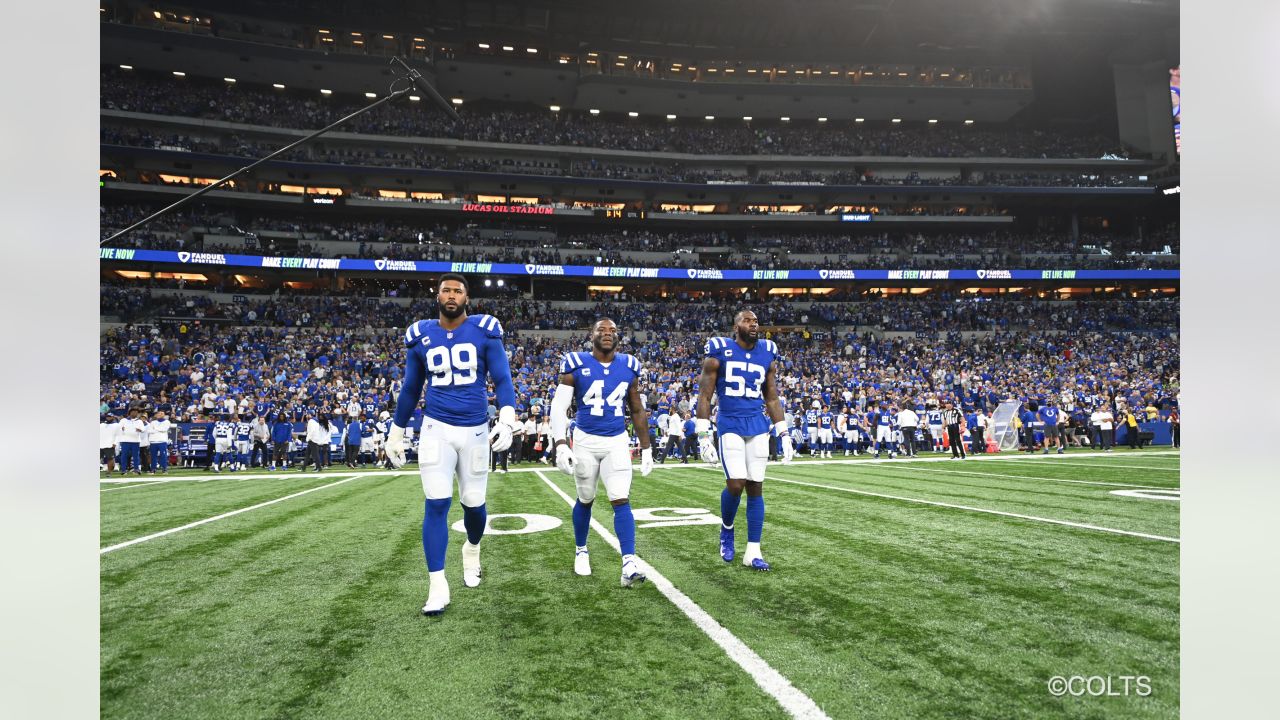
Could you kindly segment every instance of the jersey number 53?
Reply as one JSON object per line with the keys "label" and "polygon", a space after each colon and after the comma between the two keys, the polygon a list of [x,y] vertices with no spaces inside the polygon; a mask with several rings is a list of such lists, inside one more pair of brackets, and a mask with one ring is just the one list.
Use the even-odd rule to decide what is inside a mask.
{"label": "jersey number 53", "polygon": [[725,395],[731,397],[759,398],[762,394],[761,387],[767,372],[761,365],[739,361],[728,361],[725,366]]}
{"label": "jersey number 53", "polygon": [[432,373],[431,386],[467,385],[476,382],[478,362],[476,347],[470,343],[459,343],[450,347],[438,346],[428,350],[425,357],[428,371]]}

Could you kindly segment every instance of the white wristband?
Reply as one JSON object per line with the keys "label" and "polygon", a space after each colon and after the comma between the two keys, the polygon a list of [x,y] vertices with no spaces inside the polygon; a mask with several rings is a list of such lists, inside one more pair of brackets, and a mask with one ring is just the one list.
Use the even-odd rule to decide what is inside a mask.
{"label": "white wristband", "polygon": [[780,437],[786,435],[789,429],[786,421],[784,419],[783,421],[779,421],[773,425],[773,428],[775,435]]}

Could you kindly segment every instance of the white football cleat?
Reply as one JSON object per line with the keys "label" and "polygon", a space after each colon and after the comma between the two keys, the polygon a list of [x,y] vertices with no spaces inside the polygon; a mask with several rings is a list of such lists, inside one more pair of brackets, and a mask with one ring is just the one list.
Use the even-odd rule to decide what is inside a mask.
{"label": "white football cleat", "polygon": [[480,561],[480,549],[478,544],[473,545],[470,541],[465,541],[462,546],[462,558],[463,580],[465,586],[471,588],[477,587],[481,583],[482,571]]}
{"label": "white football cleat", "polygon": [[576,549],[574,561],[574,571],[577,576],[590,576],[592,573],[589,558],[589,553],[586,548]]}
{"label": "white football cleat", "polygon": [[421,611],[424,616],[436,616],[441,615],[450,602],[450,591],[442,570],[437,578],[433,572],[430,585],[429,596]]}
{"label": "white football cleat", "polygon": [[629,588],[635,585],[642,583],[646,580],[646,576],[639,571],[635,556],[631,555],[624,558],[621,575],[621,586],[625,588]]}

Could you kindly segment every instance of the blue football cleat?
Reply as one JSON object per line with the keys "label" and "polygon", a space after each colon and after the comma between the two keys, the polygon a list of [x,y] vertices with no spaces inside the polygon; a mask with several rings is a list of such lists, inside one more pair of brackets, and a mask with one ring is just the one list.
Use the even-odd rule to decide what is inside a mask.
{"label": "blue football cleat", "polygon": [[734,539],[734,529],[726,529],[722,527],[720,533],[720,555],[725,562],[730,562],[735,558]]}
{"label": "blue football cleat", "polygon": [[771,570],[770,566],[767,562],[760,558],[753,558],[748,566],[749,567],[754,570],[762,572],[767,572]]}

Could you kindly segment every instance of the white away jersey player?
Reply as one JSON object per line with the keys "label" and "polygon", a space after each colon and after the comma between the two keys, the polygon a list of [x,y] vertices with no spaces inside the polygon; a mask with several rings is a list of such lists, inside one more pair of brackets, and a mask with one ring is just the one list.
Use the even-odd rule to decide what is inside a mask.
{"label": "white away jersey player", "polygon": [[719,360],[716,388],[719,409],[718,426],[720,444],[719,452],[726,479],[745,479],[757,482],[763,482],[768,453],[768,436],[771,424],[765,413],[763,390],[768,370],[778,355],[778,348],[772,340],[759,339],[751,349],[744,349],[737,342],[724,337],[713,337],[706,343],[705,355]]}
{"label": "white away jersey player", "polygon": [[579,501],[591,503],[596,495],[597,477],[603,483],[610,501],[628,498],[633,475],[630,451],[630,439],[626,432],[625,404],[630,389],[642,374],[641,362],[631,355],[618,353],[607,367],[587,351],[564,354],[560,367],[560,373],[574,376],[574,397],[577,407],[574,422],[572,450],[575,458],[574,474]]}
{"label": "white away jersey player", "polygon": [[213,427],[214,449],[215,453],[226,453],[231,452],[233,435],[235,431],[235,424],[228,421],[216,421]]}

